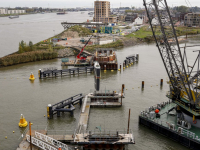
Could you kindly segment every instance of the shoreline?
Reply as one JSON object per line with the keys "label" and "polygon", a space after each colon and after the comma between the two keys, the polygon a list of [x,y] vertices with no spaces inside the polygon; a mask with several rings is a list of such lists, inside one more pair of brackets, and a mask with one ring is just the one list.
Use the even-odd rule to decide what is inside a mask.
{"label": "shoreline", "polygon": [[[86,46],[84,50],[89,52],[94,53],[96,48],[113,48],[117,49],[118,48],[127,47],[145,44],[150,44],[154,42],[155,42],[153,36],[154,35],[149,35],[149,31],[145,31],[145,27],[140,31],[138,31],[134,32],[122,37],[116,36],[116,41],[115,41],[111,43],[100,45],[90,45]],[[52,39],[55,38],[60,38],[66,33],[64,32],[72,31],[75,33],[80,34],[81,33],[75,31],[70,29],[71,30],[65,30],[60,33],[41,42],[38,42],[33,45],[36,47],[36,52],[45,51],[50,54],[54,55],[54,57],[48,57],[48,59],[61,58],[69,57],[71,56],[75,56],[75,54],[73,51],[73,47],[75,47],[75,46],[72,42],[71,46],[64,45],[57,43],[55,47],[52,47],[51,44],[53,44]],[[26,61],[22,60],[17,63],[11,64],[13,63],[6,63],[9,65],[3,65],[2,61],[4,58],[4,60],[10,57],[10,58],[16,55],[20,56],[28,54],[29,52],[24,52],[20,54],[19,54],[17,50],[16,52],[12,53],[0,58],[0,68],[19,64],[24,63],[28,63],[28,61]],[[194,31],[190,32],[192,31],[187,31],[185,36],[185,32],[180,34],[180,32],[178,37],[188,36],[188,38],[192,38],[199,35],[198,34],[199,28],[195,29],[191,29]],[[35,58],[36,59],[31,59],[30,62],[44,60],[39,58],[40,59]],[[85,31],[85,34],[89,35],[92,33],[86,33],[89,31]],[[69,38],[68,43],[70,40],[69,35],[67,35],[67,38]],[[42,56],[42,58],[46,58],[46,56]],[[57,53],[57,55],[55,58],[55,53]],[[78,38],[82,37],[79,35]],[[82,45],[78,45],[80,46],[84,45],[83,43]],[[35,51],[30,51],[30,52],[34,52]],[[182,27],[182,28],[186,29],[183,27]],[[35,54],[31,54],[34,55],[33,58]],[[31,57],[33,57],[32,56],[28,56]],[[143,35],[140,34],[142,33]],[[180,42],[182,41],[181,39]],[[7,60],[10,61],[12,60]]]}

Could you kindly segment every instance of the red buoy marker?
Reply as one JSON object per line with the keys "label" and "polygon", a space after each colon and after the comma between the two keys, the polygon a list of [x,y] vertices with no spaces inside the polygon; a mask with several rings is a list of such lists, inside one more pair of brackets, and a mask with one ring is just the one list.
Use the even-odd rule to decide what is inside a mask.
{"label": "red buoy marker", "polygon": [[158,108],[157,110],[156,108],[155,113],[158,114],[159,112]]}

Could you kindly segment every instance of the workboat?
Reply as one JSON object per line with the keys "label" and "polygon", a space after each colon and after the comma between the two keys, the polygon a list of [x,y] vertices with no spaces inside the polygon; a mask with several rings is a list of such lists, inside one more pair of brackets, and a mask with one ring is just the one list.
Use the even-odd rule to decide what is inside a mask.
{"label": "workboat", "polygon": [[99,91],[100,87],[100,80],[101,72],[101,68],[98,62],[96,60],[94,63],[94,85],[96,90]]}
{"label": "workboat", "polygon": [[19,15],[14,15],[16,16],[9,16],[10,19],[19,18]]}
{"label": "workboat", "polygon": [[64,11],[65,12],[57,12],[57,15],[63,15],[68,13]]}
{"label": "workboat", "polygon": [[93,12],[89,12],[88,15],[93,15],[95,13]]}

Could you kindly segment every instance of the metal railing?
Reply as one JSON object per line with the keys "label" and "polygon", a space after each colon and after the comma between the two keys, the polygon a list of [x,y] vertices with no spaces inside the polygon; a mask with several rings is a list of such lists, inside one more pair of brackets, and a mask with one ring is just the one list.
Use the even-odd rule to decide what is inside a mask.
{"label": "metal railing", "polygon": [[186,136],[194,139],[200,141],[200,137],[199,139],[198,136],[194,133],[190,131],[186,130],[182,128],[182,134]]}
{"label": "metal railing", "polygon": [[[50,145],[49,144],[42,141],[36,138],[32,137],[31,138],[31,143],[40,148],[44,150],[56,150],[59,148],[56,148]],[[29,143],[30,143],[30,135],[26,135],[26,138]]]}
{"label": "metal railing", "polygon": [[68,146],[65,144],[50,137],[41,133],[37,132],[35,132],[35,136],[36,138],[45,142],[54,146],[55,147],[59,148],[60,147],[65,148],[63,149],[68,150]]}
{"label": "metal railing", "polygon": [[[200,142],[200,137],[194,133],[188,130],[182,128],[182,127],[178,127],[178,129],[175,125],[175,122],[169,122],[163,121],[159,119],[151,119],[151,118],[147,116],[141,115],[143,117],[156,123],[169,129],[174,131],[187,137],[191,138]],[[179,132],[179,128],[183,131]]]}
{"label": "metal railing", "polygon": [[[112,142],[114,139],[116,144],[118,141],[121,142],[120,140],[123,140],[123,144],[124,143],[134,143],[134,139],[133,132],[130,128],[129,133],[130,134],[127,134],[127,130],[126,129],[122,130],[118,130],[114,131],[113,130],[109,130],[105,129],[107,130],[102,129],[102,131],[97,130],[91,131],[87,130],[84,134],[83,132],[83,137],[87,137],[88,135],[89,140],[92,141],[101,141],[101,140],[103,141]],[[83,139],[86,141],[88,141],[88,139],[86,138]],[[75,142],[76,140],[76,136],[74,140]],[[130,136],[127,136],[128,135]]]}
{"label": "metal railing", "polygon": [[[102,96],[120,96],[118,95],[122,93],[121,92],[118,88],[118,90],[114,89],[116,90],[108,90],[104,89],[106,90],[94,91],[96,90],[90,90],[90,93],[93,93],[95,97]],[[122,94],[124,94],[123,92]]]}

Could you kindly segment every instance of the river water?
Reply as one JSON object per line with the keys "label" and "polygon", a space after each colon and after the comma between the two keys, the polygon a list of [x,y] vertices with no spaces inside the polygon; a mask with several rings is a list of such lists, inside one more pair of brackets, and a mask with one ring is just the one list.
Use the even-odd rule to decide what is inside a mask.
{"label": "river water", "polygon": [[[37,74],[39,69],[54,67],[58,69],[62,69],[60,59],[48,60],[21,64],[0,69],[0,126],[0,150],[7,149],[16,149],[21,139],[18,140],[23,130],[18,127],[20,114],[24,114],[26,120],[33,122],[33,128],[43,128],[47,125],[48,129],[55,130],[67,130],[73,131],[77,123],[80,110],[78,105],[72,118],[69,113],[61,114],[60,118],[55,117],[51,120],[46,119],[46,108],[48,104],[53,104],[57,102],[79,93],[87,94],[94,89],[94,83],[93,74],[49,79],[39,80]],[[187,149],[179,144],[160,135],[138,124],[138,116],[142,110],[150,106],[169,100],[164,96],[168,90],[168,86],[166,82],[167,78],[166,72],[158,51],[155,44],[143,45],[118,49],[116,53],[118,57],[118,62],[121,64],[127,55],[139,53],[139,62],[127,68],[123,71],[105,72],[101,72],[101,90],[107,89],[114,90],[119,90],[122,84],[125,84],[125,92],[126,96],[123,100],[123,106],[119,108],[91,108],[90,113],[89,125],[88,126],[89,130],[94,130],[97,125],[107,129],[115,131],[116,129],[121,130],[127,129],[128,115],[129,107],[131,111],[130,127],[135,137],[136,144],[127,146],[127,150],[183,150]],[[8,18],[0,18],[0,30],[5,36],[0,35],[0,55],[3,56],[15,51],[19,41],[25,39],[37,42],[54,35],[53,30],[60,33],[63,29],[60,23],[65,17],[74,22],[82,22],[89,18],[87,14],[80,14],[80,12],[75,13],[70,13],[64,16],[58,16],[54,14],[42,14],[22,16],[18,19],[8,20]],[[35,75],[36,79],[33,83],[28,80],[31,71]],[[143,91],[141,91],[141,81],[145,81],[145,86]],[[164,85],[160,89],[160,79],[164,79]],[[192,62],[193,58],[188,60]],[[189,54],[194,55],[191,51]]]}

